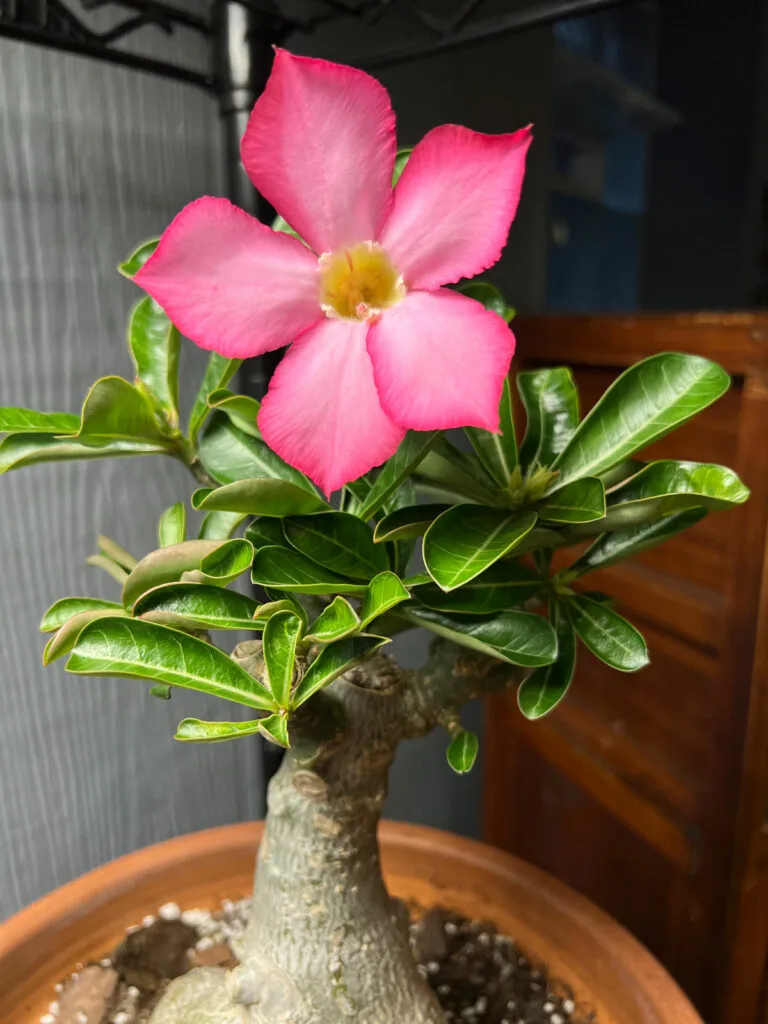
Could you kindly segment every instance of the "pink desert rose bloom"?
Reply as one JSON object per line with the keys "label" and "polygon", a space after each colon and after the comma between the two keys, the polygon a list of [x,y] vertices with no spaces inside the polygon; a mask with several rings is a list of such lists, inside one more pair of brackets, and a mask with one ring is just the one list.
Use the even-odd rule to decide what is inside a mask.
{"label": "pink desert rose bloom", "polygon": [[473,300],[443,286],[477,274],[498,261],[519,202],[530,129],[493,137],[450,124],[431,130],[415,148],[394,190],[391,183],[396,152],[395,119],[387,92],[381,84],[360,70],[279,50],[266,89],[254,107],[241,147],[242,161],[255,187],[307,243],[274,231],[224,199],[205,197],[190,204],[176,217],[135,279],[166,311],[173,322],[199,346],[232,358],[253,357],[291,343],[273,378],[257,419],[265,441],[281,456],[329,493],[391,457],[407,429],[428,430],[470,425],[498,431],[498,402],[514,350],[514,336],[502,319]]}

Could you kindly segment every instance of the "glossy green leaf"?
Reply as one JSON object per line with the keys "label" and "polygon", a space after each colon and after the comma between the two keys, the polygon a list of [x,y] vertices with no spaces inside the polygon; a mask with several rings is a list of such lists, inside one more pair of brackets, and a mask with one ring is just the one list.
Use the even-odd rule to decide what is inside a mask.
{"label": "glossy green leaf", "polygon": [[297,470],[289,466],[262,441],[247,434],[237,428],[224,413],[215,412],[199,443],[199,458],[206,472],[220,484],[232,484],[246,479],[267,477],[289,481],[313,494],[317,493],[305,476]]}
{"label": "glossy green leaf", "polygon": [[260,625],[253,621],[259,604],[251,598],[237,592],[208,584],[186,583],[167,583],[159,586],[142,595],[133,607],[133,615],[147,620],[184,629],[210,629],[214,630],[259,629]]}
{"label": "glossy green leaf", "polygon": [[270,690],[278,707],[284,708],[288,707],[293,678],[297,648],[302,636],[303,623],[300,617],[291,611],[280,611],[270,617],[265,625],[263,635],[263,651]]}
{"label": "glossy green leaf", "polygon": [[393,173],[393,187],[396,185],[413,151],[412,147],[408,148],[399,149],[396,156]]}
{"label": "glossy green leaf", "polygon": [[205,721],[194,718],[186,718],[179,723],[174,738],[181,742],[209,743],[222,741],[255,734],[260,732],[261,720],[240,722],[215,722]]}
{"label": "glossy green leaf", "polygon": [[127,278],[132,279],[138,271],[155,251],[159,242],[159,238],[154,238],[143,243],[132,252],[125,261],[121,262],[118,266],[118,271]]}
{"label": "glossy green leaf", "polygon": [[466,454],[458,449],[441,435],[418,467],[418,478],[442,489],[447,493],[455,493],[469,500],[482,504],[496,505],[501,503],[502,493],[495,481],[491,479],[475,456]]}
{"label": "glossy green leaf", "polygon": [[695,508],[667,516],[659,520],[610,533],[601,534],[584,554],[571,566],[571,570],[579,575],[615,564],[666,541],[680,532],[694,525],[707,514],[705,509]]}
{"label": "glossy green leaf", "polygon": [[178,502],[164,511],[160,518],[158,525],[158,536],[160,547],[167,547],[181,543],[186,539],[186,505],[182,502]]}
{"label": "glossy green leaf", "polygon": [[611,488],[633,476],[647,464],[643,461],[638,459],[625,459],[598,475],[606,490]]}
{"label": "glossy green leaf", "polygon": [[576,595],[567,601],[567,614],[579,638],[594,655],[609,666],[623,672],[634,672],[646,666],[649,662],[647,646],[642,634],[626,620],[607,605],[581,595]]}
{"label": "glossy green leaf", "polygon": [[39,627],[41,632],[52,632],[58,629],[74,616],[86,611],[122,611],[122,605],[113,602],[84,597],[68,597],[56,601],[45,613]]}
{"label": "glossy green leaf", "polygon": [[214,646],[178,630],[139,619],[115,617],[92,622],[83,629],[66,666],[71,673],[86,675],[123,676],[151,680],[201,692],[259,709],[274,710],[274,701],[267,688]]}
{"label": "glossy green leaf", "polygon": [[88,623],[98,619],[114,616],[127,617],[123,608],[106,608],[83,610],[67,620],[50,639],[46,645],[43,655],[43,664],[47,666],[55,660],[70,652],[73,648],[81,632]]}
{"label": "glossy green leaf", "polygon": [[559,483],[563,484],[577,477],[600,474],[678,427],[719,398],[729,387],[730,379],[725,371],[715,363],[701,357],[680,353],[662,353],[648,358],[626,370],[607,390],[583,421],[553,466],[559,470]]}
{"label": "glossy green leaf", "polygon": [[260,407],[260,403],[253,397],[234,393],[227,388],[218,388],[208,396],[208,404],[210,408],[219,410],[225,413],[237,428],[256,438],[262,437],[257,425],[257,418]]}
{"label": "glossy green leaf", "polygon": [[100,379],[92,386],[86,397],[82,408],[80,429],[76,438],[84,444],[96,446],[116,441],[146,441],[156,443],[167,443],[166,432],[155,415],[149,400],[141,390],[120,377],[112,376]]}
{"label": "glossy green leaf", "polygon": [[360,612],[361,628],[365,628],[374,620],[396,606],[409,599],[409,592],[397,575],[389,571],[384,571],[371,580],[361,604]]}
{"label": "glossy green leaf", "polygon": [[327,644],[358,632],[361,628],[361,623],[356,612],[346,599],[338,595],[320,614],[311,625],[305,638],[306,642],[310,644]]}
{"label": "glossy green leaf", "polygon": [[570,370],[564,367],[518,372],[517,386],[526,411],[527,419],[525,434],[520,449],[520,464],[527,470],[536,467],[550,468],[557,456],[566,448],[576,429],[579,421],[579,404],[578,393]]}
{"label": "glossy green leaf", "polygon": [[436,519],[426,532],[423,544],[423,557],[428,572],[442,589],[450,591],[472,580],[495,562],[511,552],[532,529],[537,519],[536,512],[519,511],[488,508],[477,505],[460,505],[449,509]]}
{"label": "glossy green leaf", "polygon": [[213,511],[207,513],[202,521],[198,535],[200,539],[224,540],[229,538],[237,528],[247,517],[245,513]]}
{"label": "glossy green leaf", "polygon": [[125,581],[122,598],[124,606],[131,607],[140,596],[149,590],[164,583],[179,581],[185,572],[199,570],[203,559],[221,545],[219,541],[191,540],[154,551],[141,560]]}
{"label": "glossy green leaf", "polygon": [[113,441],[98,447],[84,444],[73,438],[62,439],[52,435],[29,433],[7,435],[0,443],[0,474],[26,466],[40,463],[72,460],[159,454],[167,452],[165,444],[134,441]]}
{"label": "glossy green leaf", "polygon": [[728,508],[746,502],[750,492],[734,472],[725,467],[713,464],[664,460],[649,464],[634,476],[609,493],[605,529],[614,530],[647,522],[693,507],[705,508],[709,511]]}
{"label": "glossy green leaf", "polygon": [[188,423],[188,434],[191,441],[195,441],[199,432],[211,410],[208,404],[209,395],[215,391],[225,387],[237,372],[242,363],[242,359],[229,359],[213,351],[210,356],[199,390],[194,400]]}
{"label": "glossy green leaf", "polygon": [[293,708],[298,707],[319,690],[329,685],[332,681],[358,664],[389,641],[385,638],[376,636],[358,635],[340,640],[325,647],[307,669],[295,691],[291,703]]}
{"label": "glossy green leaf", "polygon": [[283,529],[282,522],[273,518],[264,517],[253,520],[245,530],[245,536],[253,545],[255,549],[267,546],[287,546]]}
{"label": "glossy green leaf", "polygon": [[201,560],[198,572],[205,582],[210,582],[220,586],[225,586],[232,582],[249,569],[253,560],[254,550],[250,542],[242,538],[233,538],[221,543]]}
{"label": "glossy green leaf", "polygon": [[505,380],[500,403],[500,433],[496,434],[476,427],[466,427],[465,431],[479,459],[487,471],[500,487],[506,488],[518,463],[517,449],[513,413],[511,392],[509,381]]}
{"label": "glossy green leaf", "polygon": [[393,455],[384,465],[371,488],[365,501],[357,514],[362,521],[369,519],[380,510],[403,483],[421,463],[439,436],[439,432],[421,432],[409,431]]}
{"label": "glossy green leaf", "polygon": [[528,667],[536,667],[554,662],[557,652],[557,642],[555,632],[546,620],[535,614],[515,610],[506,612],[485,620],[446,614],[424,608],[403,613],[414,622],[454,642],[516,665]]}
{"label": "glossy green leaf", "polygon": [[127,339],[129,351],[133,360],[137,376],[166,412],[172,426],[178,426],[178,382],[180,335],[163,310],[151,297],[145,296],[134,306],[129,319]]}
{"label": "glossy green leaf", "polygon": [[319,594],[363,594],[367,590],[364,584],[351,582],[320,566],[297,551],[277,546],[267,546],[256,550],[252,568],[252,581],[262,586],[292,593]]}
{"label": "glossy green leaf", "polygon": [[287,540],[303,555],[334,573],[362,580],[371,580],[377,573],[388,570],[389,566],[386,550],[374,542],[372,530],[361,519],[348,513],[330,511],[315,515],[298,516],[284,520],[283,527]]}
{"label": "glossy green leaf", "polygon": [[418,601],[435,610],[451,613],[482,615],[494,614],[514,608],[538,594],[542,588],[542,580],[538,574],[515,562],[498,562],[459,588],[446,593],[438,586],[432,583],[416,587],[412,594]]}
{"label": "glossy green leaf", "polygon": [[377,524],[374,533],[374,540],[378,543],[386,541],[404,540],[422,536],[434,519],[447,510],[451,506],[441,503],[437,504],[433,503],[407,506],[399,509],[382,518]]}
{"label": "glossy green leaf", "polygon": [[499,315],[507,324],[515,317],[515,309],[507,304],[498,288],[488,281],[474,280],[458,286],[457,291],[464,295],[481,303],[486,309]]}
{"label": "glossy green leaf", "polygon": [[129,574],[127,570],[122,567],[111,558],[103,554],[95,554],[87,557],[86,564],[99,568],[106,572],[119,584],[123,585],[128,578]]}
{"label": "glossy green leaf", "polygon": [[274,615],[283,611],[289,611],[299,616],[302,620],[306,629],[308,617],[304,608],[296,598],[291,595],[286,594],[284,598],[275,598],[259,605],[254,614],[254,619],[259,623],[265,622]]}
{"label": "glossy green leaf", "polygon": [[47,434],[77,434],[80,426],[80,417],[76,414],[57,412],[45,412],[17,407],[0,407],[0,433],[18,433],[33,434],[38,433]]}
{"label": "glossy green leaf", "polygon": [[479,749],[479,741],[476,733],[466,730],[461,730],[451,741],[446,752],[448,762],[452,769],[459,774],[464,774],[470,771],[474,765]]}
{"label": "glossy green leaf", "polygon": [[138,564],[138,560],[120,545],[110,538],[99,534],[96,541],[101,552],[120,566],[129,572]]}
{"label": "glossy green leaf", "polygon": [[266,739],[271,741],[284,748],[288,748],[290,744],[288,728],[288,717],[284,714],[278,713],[265,717],[259,721],[259,730]]}
{"label": "glossy green leaf", "polygon": [[587,523],[602,519],[606,513],[606,499],[604,487],[601,481],[595,477],[585,477],[573,481],[555,491],[545,500],[535,507],[541,520],[566,524]]}
{"label": "glossy green leaf", "polygon": [[214,487],[202,487],[197,489],[191,494],[190,503],[193,509],[199,510],[203,500],[217,488]]}
{"label": "glossy green leaf", "polygon": [[550,713],[562,700],[566,694],[574,674],[576,662],[576,642],[573,628],[566,618],[557,609],[557,605],[552,605],[552,622],[558,639],[558,648],[557,659],[551,664],[537,669],[518,687],[517,698],[518,706],[523,715],[530,720],[537,720]]}
{"label": "glossy green leaf", "polygon": [[199,502],[198,508],[206,511],[211,510],[240,512],[249,515],[274,517],[301,516],[330,509],[328,504],[317,495],[288,480],[262,477],[244,479],[213,490]]}

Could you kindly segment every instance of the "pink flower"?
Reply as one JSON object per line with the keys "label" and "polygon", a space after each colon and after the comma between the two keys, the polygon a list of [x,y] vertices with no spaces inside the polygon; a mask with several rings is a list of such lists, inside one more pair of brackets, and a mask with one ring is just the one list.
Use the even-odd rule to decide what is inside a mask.
{"label": "pink flower", "polygon": [[470,425],[497,431],[499,395],[514,351],[514,336],[501,318],[475,301],[442,286],[476,275],[498,261],[519,201],[530,129],[493,137],[448,124],[430,131],[416,147],[394,191],[395,121],[388,94],[380,83],[359,70],[278,50],[270,80],[255,106],[242,142],[242,161],[254,185],[307,243],[274,231],[223,199],[204,197],[184,208],[164,233],[156,251],[134,279],[153,296],[183,333],[200,346],[232,358],[251,357],[293,343],[278,367],[259,415],[259,427],[268,445],[329,493],[391,457],[407,429],[428,430]]}

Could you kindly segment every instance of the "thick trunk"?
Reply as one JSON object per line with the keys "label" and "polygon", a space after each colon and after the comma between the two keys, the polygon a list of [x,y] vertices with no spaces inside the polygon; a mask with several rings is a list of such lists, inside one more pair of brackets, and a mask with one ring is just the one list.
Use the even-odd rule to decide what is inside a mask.
{"label": "thick trunk", "polygon": [[376,657],[314,698],[291,723],[291,748],[270,786],[267,825],[258,858],[251,921],[238,954],[242,964],[229,974],[221,969],[198,969],[172,983],[154,1014],[151,1024],[339,1024],[346,1019],[361,1024],[444,1024],[444,1016],[429,987],[418,972],[407,942],[407,921],[398,905],[390,901],[381,874],[376,830],[387,789],[387,775],[400,739],[424,733],[474,695],[510,682],[509,665],[499,674],[487,660],[456,659],[456,652],[445,644],[419,673],[402,673],[388,658]]}

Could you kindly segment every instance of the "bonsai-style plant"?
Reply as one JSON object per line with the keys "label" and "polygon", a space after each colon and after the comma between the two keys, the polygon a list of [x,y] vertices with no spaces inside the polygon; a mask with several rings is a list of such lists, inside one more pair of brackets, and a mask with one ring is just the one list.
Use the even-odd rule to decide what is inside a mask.
{"label": "bonsai-style plant", "polygon": [[[214,695],[248,709],[245,721],[182,720],[175,738],[186,743],[223,741],[258,733],[287,751],[270,789],[266,834],[259,854],[252,914],[235,969],[199,968],[171,983],[153,1015],[154,1024],[440,1024],[444,1015],[411,955],[402,921],[387,895],[379,867],[377,825],[397,744],[441,726],[447,731],[447,762],[460,773],[473,767],[479,739],[461,726],[461,707],[472,698],[515,687],[521,713],[534,720],[552,711],[569,690],[579,643],[619,672],[635,672],[649,662],[645,641],[602,594],[589,591],[589,573],[662,543],[716,510],[745,502],[749,491],[729,469],[714,464],[636,460],[637,453],[714,402],[730,385],[725,371],[706,359],[676,352],[652,356],[623,373],[582,420],[572,374],[564,367],[519,372],[515,381],[526,424],[518,445],[509,370],[514,348],[510,310],[493,285],[468,280],[497,262],[517,207],[530,131],[491,137],[449,124],[431,131],[412,151],[396,153],[393,115],[385,89],[361,71],[280,52],[244,137],[241,156],[255,186],[281,214],[271,229],[222,199],[202,198],[182,211],[161,238],[136,249],[120,270],[147,292],[131,312],[127,340],[136,378],[104,377],[91,387],[80,414],[0,409],[0,473],[42,461],[163,454],[183,461],[199,483],[190,504],[205,515],[192,539],[183,500],[166,511],[159,522],[159,547],[139,561],[107,537],[91,561],[107,570],[122,588],[114,603],[77,596],[57,601],[43,617],[46,664],[67,654],[71,673],[149,679],[154,696],[169,699],[177,686]],[[213,353],[184,429],[180,425],[177,372],[181,332]],[[242,359],[289,345],[262,404],[229,388]],[[425,666],[406,672],[385,651],[396,633],[423,628],[437,635]],[[231,629],[254,634],[228,654],[213,644],[211,634]],[[261,587],[259,600],[240,580]]]}

